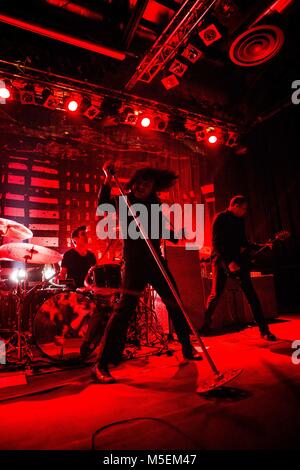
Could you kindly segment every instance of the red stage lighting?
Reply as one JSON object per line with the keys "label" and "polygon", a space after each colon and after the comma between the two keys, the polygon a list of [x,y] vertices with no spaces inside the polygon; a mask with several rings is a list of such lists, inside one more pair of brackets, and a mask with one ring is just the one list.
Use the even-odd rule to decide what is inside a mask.
{"label": "red stage lighting", "polygon": [[215,25],[214,24],[210,24],[209,26],[204,29],[200,31],[199,30],[199,35],[202,40],[206,46],[209,46],[216,41],[222,37],[222,36]]}
{"label": "red stage lighting", "polygon": [[74,112],[78,109],[79,103],[74,99],[70,99],[72,100],[68,101],[67,106],[68,110],[72,112]]}
{"label": "red stage lighting", "polygon": [[26,84],[23,89],[20,89],[20,100],[21,104],[26,105],[36,105],[35,94],[35,89],[33,84]]}
{"label": "red stage lighting", "polygon": [[6,88],[5,84],[0,84],[0,98],[5,99],[11,98],[10,97],[10,91]]}
{"label": "red stage lighting", "polygon": [[151,121],[149,117],[145,117],[141,119],[141,126],[145,128],[149,127],[151,123]]}
{"label": "red stage lighting", "polygon": [[215,144],[218,140],[217,136],[215,135],[210,135],[208,138],[208,142],[211,144]]}

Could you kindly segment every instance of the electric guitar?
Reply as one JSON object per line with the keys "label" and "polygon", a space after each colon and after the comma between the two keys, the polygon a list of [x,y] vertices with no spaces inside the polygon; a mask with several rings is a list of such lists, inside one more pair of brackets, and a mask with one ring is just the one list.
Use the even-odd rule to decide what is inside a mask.
{"label": "electric guitar", "polygon": [[[274,245],[279,242],[283,242],[290,238],[290,233],[284,230],[283,231],[277,232],[273,238],[264,243],[256,244],[252,246],[247,247],[242,250],[240,254],[240,262],[241,266],[246,267],[251,270],[257,259],[258,255],[259,255],[268,249],[273,249]],[[224,262],[221,263],[228,276],[238,278],[240,269],[234,272],[230,271],[229,266]],[[200,263],[208,263],[213,261],[214,256],[210,256],[208,257],[204,257],[200,259]]]}
{"label": "electric guitar", "polygon": [[251,270],[257,262],[258,260],[258,256],[268,249],[272,250],[274,246],[278,243],[286,241],[290,237],[290,233],[284,230],[283,231],[277,232],[274,237],[270,239],[265,243],[253,244],[253,246],[246,247],[241,249],[240,256],[240,261],[238,264],[240,265],[240,269],[234,272],[230,271],[228,264],[225,266],[225,270],[228,275],[235,278],[239,276],[239,272],[242,267]]}

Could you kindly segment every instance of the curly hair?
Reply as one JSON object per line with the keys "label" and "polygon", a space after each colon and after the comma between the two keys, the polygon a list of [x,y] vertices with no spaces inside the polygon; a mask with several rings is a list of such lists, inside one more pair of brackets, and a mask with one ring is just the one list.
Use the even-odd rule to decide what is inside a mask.
{"label": "curly hair", "polygon": [[158,169],[150,167],[146,167],[138,170],[132,176],[127,184],[127,189],[131,189],[134,184],[139,180],[152,180],[154,183],[154,191],[157,192],[163,191],[169,188],[174,185],[178,177],[175,172],[165,169]]}

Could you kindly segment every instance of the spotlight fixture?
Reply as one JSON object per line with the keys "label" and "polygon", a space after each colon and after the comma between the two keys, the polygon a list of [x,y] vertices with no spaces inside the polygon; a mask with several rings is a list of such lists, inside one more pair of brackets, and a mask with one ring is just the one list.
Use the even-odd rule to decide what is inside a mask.
{"label": "spotlight fixture", "polygon": [[57,99],[50,88],[45,88],[42,92],[43,106],[49,109],[54,110],[58,107],[59,103],[58,97]]}
{"label": "spotlight fixture", "polygon": [[155,115],[153,119],[153,129],[161,132],[165,131],[168,125],[168,116],[166,115]]}
{"label": "spotlight fixture", "polygon": [[123,105],[119,111],[120,113],[121,122],[123,122],[132,126],[135,126],[137,123],[139,116],[140,112],[136,109],[130,106]]}
{"label": "spotlight fixture", "polygon": [[205,126],[198,125],[195,133],[196,139],[199,142],[203,141],[205,139],[206,135],[206,131],[204,127]]}
{"label": "spotlight fixture", "polygon": [[194,63],[200,58],[203,54],[200,50],[191,44],[188,44],[188,45],[184,50],[182,54],[183,58],[184,57],[191,62]]}
{"label": "spotlight fixture", "polygon": [[149,127],[151,123],[151,119],[148,117],[143,117],[141,120],[141,126],[145,128],[148,128]]}
{"label": "spotlight fixture", "polygon": [[202,30],[198,33],[200,37],[206,46],[208,46],[210,45],[222,37],[221,33],[219,32],[217,28],[214,24],[211,24]]}
{"label": "spotlight fixture", "polygon": [[67,105],[69,111],[74,112],[78,109],[79,103],[75,100],[70,100]]}
{"label": "spotlight fixture", "polygon": [[10,98],[11,94],[9,89],[3,80],[0,80],[0,100],[2,99],[5,104],[5,100]]}
{"label": "spotlight fixture", "polygon": [[212,144],[215,144],[218,140],[217,136],[215,135],[210,135],[208,138],[208,142]]}
{"label": "spotlight fixture", "polygon": [[85,110],[83,114],[91,120],[92,120],[100,113],[100,109],[96,107],[93,105],[91,105]]}
{"label": "spotlight fixture", "polygon": [[236,147],[238,144],[238,135],[234,132],[230,131],[229,130],[225,141],[225,145],[229,147]]}
{"label": "spotlight fixture", "polygon": [[161,80],[162,83],[167,90],[168,90],[175,87],[176,86],[180,83],[176,76],[174,74],[170,74],[172,75],[167,76]]}
{"label": "spotlight fixture", "polygon": [[218,142],[219,138],[219,131],[213,127],[208,127],[206,130],[206,138],[207,142],[211,144],[215,144]]}
{"label": "spotlight fixture", "polygon": [[33,105],[37,104],[35,98],[34,86],[30,84],[26,84],[24,88],[20,90],[20,100],[21,104],[28,105]]}
{"label": "spotlight fixture", "polygon": [[82,99],[81,95],[73,94],[70,97],[69,95],[65,102],[65,109],[73,113],[77,111],[81,103]]}
{"label": "spotlight fixture", "polygon": [[182,77],[188,68],[189,67],[176,59],[171,65],[169,69],[169,71],[179,77]]}
{"label": "spotlight fixture", "polygon": [[83,115],[87,117],[88,119],[92,120],[96,118],[100,112],[100,107],[103,101],[102,99],[91,96],[93,97],[84,96],[82,100],[81,106]]}

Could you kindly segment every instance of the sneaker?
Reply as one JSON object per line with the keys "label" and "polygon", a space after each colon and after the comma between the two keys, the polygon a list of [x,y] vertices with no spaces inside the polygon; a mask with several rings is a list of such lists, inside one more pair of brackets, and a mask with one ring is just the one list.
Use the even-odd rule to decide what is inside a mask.
{"label": "sneaker", "polygon": [[116,382],[115,378],[111,375],[107,366],[102,366],[96,365],[92,370],[92,376],[97,383],[106,384],[111,384]]}

